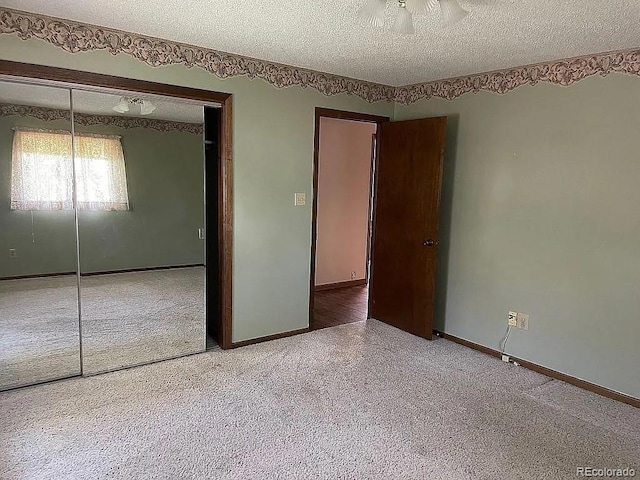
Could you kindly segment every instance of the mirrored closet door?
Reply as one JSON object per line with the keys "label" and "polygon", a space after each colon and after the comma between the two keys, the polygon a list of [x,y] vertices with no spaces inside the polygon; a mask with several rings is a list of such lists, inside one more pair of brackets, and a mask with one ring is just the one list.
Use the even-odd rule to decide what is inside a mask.
{"label": "mirrored closet door", "polygon": [[203,106],[171,101],[163,97],[139,97],[135,95],[73,90],[75,138],[74,143],[77,184],[81,322],[84,374],[92,374],[184,355],[205,350],[205,288]]}
{"label": "mirrored closet door", "polygon": [[[0,80],[0,391],[77,375],[90,375],[204,351],[206,347],[205,302],[205,200],[204,105],[164,97],[88,90],[74,90],[33,84],[29,82]],[[216,184],[215,169],[209,183]]]}
{"label": "mirrored closet door", "polygon": [[73,169],[70,102],[70,91],[66,89],[0,80],[0,390],[81,374],[77,278],[76,233],[73,193],[74,175]]}

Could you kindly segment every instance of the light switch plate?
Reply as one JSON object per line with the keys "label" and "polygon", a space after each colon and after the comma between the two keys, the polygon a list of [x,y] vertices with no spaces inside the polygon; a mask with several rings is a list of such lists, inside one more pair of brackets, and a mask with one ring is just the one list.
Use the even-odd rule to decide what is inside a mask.
{"label": "light switch plate", "polygon": [[297,206],[302,206],[306,205],[306,193],[295,193],[295,201],[294,205]]}

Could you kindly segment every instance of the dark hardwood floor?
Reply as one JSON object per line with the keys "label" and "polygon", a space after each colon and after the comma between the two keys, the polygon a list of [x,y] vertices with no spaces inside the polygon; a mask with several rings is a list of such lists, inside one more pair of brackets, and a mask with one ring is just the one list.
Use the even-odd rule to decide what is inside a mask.
{"label": "dark hardwood floor", "polygon": [[367,316],[367,308],[368,286],[359,286],[320,291],[315,292],[314,301],[314,319],[311,329],[314,330],[365,320]]}

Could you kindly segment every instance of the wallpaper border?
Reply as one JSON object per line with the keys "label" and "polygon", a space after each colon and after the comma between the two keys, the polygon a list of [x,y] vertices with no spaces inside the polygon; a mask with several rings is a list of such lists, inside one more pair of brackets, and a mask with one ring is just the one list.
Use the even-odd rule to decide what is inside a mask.
{"label": "wallpaper border", "polygon": [[[179,131],[199,135],[203,134],[204,129],[202,124],[172,121],[149,118],[113,116],[109,115],[103,115],[74,113],[74,122],[79,125],[85,126],[100,125],[107,125],[125,129],[140,128],[153,129],[160,132]],[[31,117],[39,120],[46,121],[64,120],[70,121],[71,116],[68,110],[14,104],[0,103],[0,117],[13,116]]]}
{"label": "wallpaper border", "polygon": [[240,76],[260,78],[278,89],[297,85],[303,88],[312,88],[328,96],[344,93],[357,96],[371,103],[379,101],[395,102],[406,105],[435,97],[451,100],[465,94],[483,91],[504,94],[524,85],[535,85],[542,82],[568,86],[590,76],[599,75],[604,76],[614,72],[625,73],[640,76],[640,48],[587,55],[446,79],[396,87],[285,65],[137,34],[40,15],[0,7],[0,34],[14,34],[24,41],[33,38],[40,39],[71,53],[76,53],[97,50],[105,50],[114,55],[125,54],[137,59],[153,67],[176,64],[180,64],[188,68],[199,67],[222,79]]}
{"label": "wallpaper border", "polygon": [[199,67],[223,79],[228,77],[245,76],[252,78],[259,78],[278,88],[282,88],[297,85],[303,88],[311,87],[326,95],[334,95],[342,93],[358,96],[369,102],[384,101],[392,102],[395,91],[393,87],[261,60],[137,34],[40,15],[0,8],[0,34],[14,34],[24,40],[35,38],[43,40],[68,52],[75,53],[96,50],[105,50],[114,55],[122,53],[133,57],[153,67],[176,64],[181,64],[188,68]]}
{"label": "wallpaper border", "polygon": [[409,105],[423,99],[437,97],[449,100],[456,98],[468,93],[477,93],[481,91],[486,91],[501,94],[507,93],[521,86],[528,85],[532,86],[542,82],[568,86],[588,77],[596,75],[605,76],[614,72],[624,73],[640,76],[640,49],[627,50],[582,56],[566,59],[523,66],[435,81],[395,88],[394,101],[404,105]]}

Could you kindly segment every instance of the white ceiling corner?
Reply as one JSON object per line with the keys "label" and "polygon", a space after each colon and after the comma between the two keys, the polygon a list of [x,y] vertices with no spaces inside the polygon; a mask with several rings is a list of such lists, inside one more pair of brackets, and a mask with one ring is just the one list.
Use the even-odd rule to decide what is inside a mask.
{"label": "white ceiling corner", "polygon": [[415,36],[401,36],[360,24],[355,14],[362,0],[303,0],[295,3],[272,0],[183,0],[179,2],[165,0],[105,0],[89,2],[78,0],[55,2],[48,0],[1,0],[5,7],[98,25],[276,62],[393,86],[400,86],[588,54],[640,47],[640,0],[459,0],[471,14],[460,23],[448,28],[440,27],[436,13],[417,19]]}

